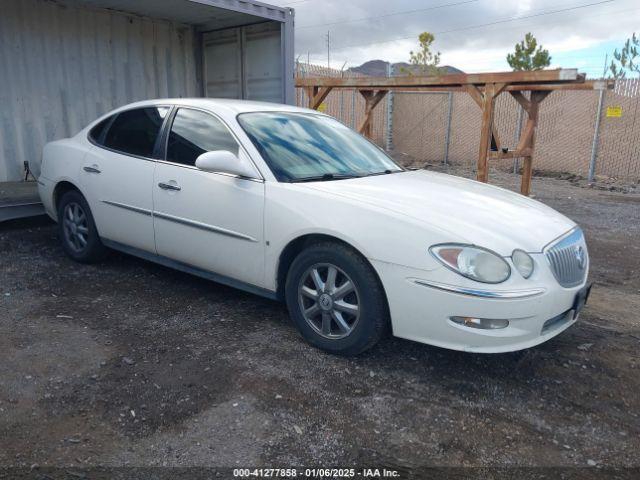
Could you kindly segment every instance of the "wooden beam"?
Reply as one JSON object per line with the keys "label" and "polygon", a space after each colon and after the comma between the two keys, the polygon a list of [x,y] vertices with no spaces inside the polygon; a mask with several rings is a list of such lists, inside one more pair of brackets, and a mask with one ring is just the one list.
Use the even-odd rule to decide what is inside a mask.
{"label": "wooden beam", "polygon": [[481,85],[492,83],[502,83],[512,85],[518,83],[572,82],[580,83],[584,81],[584,76],[578,73],[577,69],[558,69],[523,72],[503,72],[472,74],[458,74],[431,76],[370,77],[301,77],[296,79],[296,86],[301,87],[313,86],[328,87],[387,89],[397,87],[428,86]]}
{"label": "wooden beam", "polygon": [[[593,90],[612,90],[615,86],[615,81],[611,80],[591,80],[580,83],[578,82],[548,83],[532,84],[533,83],[507,85],[504,90],[508,92],[539,91],[572,90],[586,91]],[[468,85],[454,85],[452,86],[396,87],[389,87],[389,89],[398,92],[467,92]],[[343,87],[333,87],[337,89]]]}
{"label": "wooden beam", "polygon": [[502,93],[507,86],[509,84],[505,83],[494,83],[494,97],[496,97]]}
{"label": "wooden beam", "polygon": [[325,87],[323,88],[315,86],[315,87],[306,87],[309,102],[309,106],[308,108],[312,109],[317,110],[322,103],[326,98],[331,91],[333,87]]}
{"label": "wooden beam", "polygon": [[[493,120],[493,114],[492,116],[492,146],[495,145],[496,150],[500,151],[502,147],[498,133],[497,128]],[[494,84],[493,89],[494,103],[496,98],[504,90],[507,85],[504,83],[497,83],[499,84]]]}
{"label": "wooden beam", "polygon": [[531,117],[532,114],[537,115],[537,113],[534,113],[532,108],[527,112],[529,117],[521,134],[519,141],[517,145],[516,150],[522,150],[527,147],[531,144],[531,140],[534,134],[537,121],[533,121]]}
{"label": "wooden beam", "polygon": [[[466,92],[466,85],[454,85],[452,86],[430,86],[420,87],[416,86],[412,87],[388,87],[388,89],[395,92],[412,93],[418,93],[441,92]],[[337,88],[342,88],[340,87],[334,87]]]}
{"label": "wooden beam", "polygon": [[484,182],[488,182],[488,155],[490,146],[493,122],[494,106],[495,94],[496,88],[494,84],[488,84],[482,97],[482,116],[479,152],[477,167],[477,180]]}
{"label": "wooden beam", "polygon": [[493,160],[506,159],[510,159],[524,157],[532,155],[532,151],[530,148],[526,148],[522,150],[510,150],[506,152],[501,151],[497,152],[492,152],[489,157],[489,158]]}
{"label": "wooden beam", "polygon": [[389,91],[387,90],[380,90],[376,92],[372,90],[359,90],[360,94],[365,98],[365,113],[364,118],[358,128],[358,132],[362,134],[368,138],[372,138],[372,122],[374,109]]}
{"label": "wooden beam", "polygon": [[550,92],[539,92],[532,92],[528,114],[528,120],[518,145],[517,150],[522,150],[529,149],[530,154],[523,157],[523,168],[521,182],[521,193],[526,196],[530,195],[533,166],[532,162],[535,145],[535,133],[539,116],[539,104],[547,97]]}
{"label": "wooden beam", "polygon": [[[483,108],[484,94],[479,88],[473,85],[468,85],[464,88],[470,95],[480,108]],[[497,129],[492,120],[491,130],[493,142],[498,150],[502,149],[498,134]],[[501,84],[496,87],[498,93],[494,93],[494,97],[498,95],[506,86],[505,84]]]}
{"label": "wooden beam", "polygon": [[484,94],[479,90],[479,88],[473,85],[468,85],[464,87],[466,91],[477,104],[481,109],[483,105]]}
{"label": "wooden beam", "polygon": [[521,92],[517,91],[513,91],[509,92],[514,99],[520,104],[525,111],[525,112],[529,112],[530,110],[531,104],[530,102]]}
{"label": "wooden beam", "polygon": [[549,83],[531,84],[527,83],[521,84],[510,85],[506,87],[505,91],[544,91],[567,90],[611,90],[615,88],[615,80],[589,80],[591,81],[577,82]]}

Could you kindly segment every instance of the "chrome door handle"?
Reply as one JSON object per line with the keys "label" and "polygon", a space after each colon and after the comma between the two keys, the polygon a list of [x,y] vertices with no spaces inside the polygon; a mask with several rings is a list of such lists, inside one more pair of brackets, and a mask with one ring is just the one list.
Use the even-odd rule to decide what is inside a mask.
{"label": "chrome door handle", "polygon": [[83,167],[84,172],[99,174],[101,173],[101,170],[95,165],[93,166],[87,166]]}
{"label": "chrome door handle", "polygon": [[158,184],[159,187],[164,190],[178,191],[182,190],[180,186],[171,184],[163,183],[162,182]]}

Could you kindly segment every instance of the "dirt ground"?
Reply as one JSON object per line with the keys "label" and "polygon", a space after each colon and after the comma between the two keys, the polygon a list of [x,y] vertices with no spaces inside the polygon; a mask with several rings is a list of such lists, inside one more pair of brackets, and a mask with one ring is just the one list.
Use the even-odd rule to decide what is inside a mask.
{"label": "dirt ground", "polygon": [[[209,466],[222,467],[385,466],[406,472],[432,466],[507,467],[587,467],[580,478],[603,467],[640,467],[640,217],[640,194],[585,188],[559,178],[535,178],[534,196],[576,220],[586,232],[592,261],[591,279],[597,283],[579,323],[545,344],[523,352],[495,355],[461,353],[391,338],[357,359],[331,356],[306,345],[297,334],[283,305],[118,253],[96,266],[79,265],[65,257],[58,243],[55,225],[45,219],[0,224],[0,466],[79,468],[89,466]],[[500,184],[515,187],[518,177],[495,171],[492,178]]]}

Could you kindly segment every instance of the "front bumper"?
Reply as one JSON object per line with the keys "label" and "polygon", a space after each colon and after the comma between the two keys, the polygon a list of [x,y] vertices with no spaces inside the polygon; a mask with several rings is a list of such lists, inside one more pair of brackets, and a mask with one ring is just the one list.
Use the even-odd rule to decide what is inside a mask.
{"label": "front bumper", "polygon": [[[521,289],[502,289],[509,294],[495,297],[470,292],[460,293],[431,285],[439,283],[433,280],[447,272],[427,272],[373,260],[372,264],[379,274],[386,292],[390,310],[393,332],[395,336],[450,349],[483,353],[495,353],[515,351],[538,345],[561,333],[576,321],[572,310],[577,293],[585,284],[570,288],[562,288],[549,273],[538,278],[535,286]],[[456,323],[451,320],[451,316],[509,320],[509,325],[504,328],[489,330],[474,328]]]}

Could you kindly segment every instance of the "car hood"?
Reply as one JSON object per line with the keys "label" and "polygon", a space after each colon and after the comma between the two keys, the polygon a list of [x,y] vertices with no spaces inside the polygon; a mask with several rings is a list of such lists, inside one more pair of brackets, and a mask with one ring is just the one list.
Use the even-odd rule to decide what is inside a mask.
{"label": "car hood", "polygon": [[403,215],[450,234],[452,242],[463,242],[486,247],[508,257],[516,247],[531,253],[541,251],[543,247],[575,226],[574,222],[544,204],[508,190],[455,176],[421,170],[353,179],[307,183],[307,187],[367,204]]}

